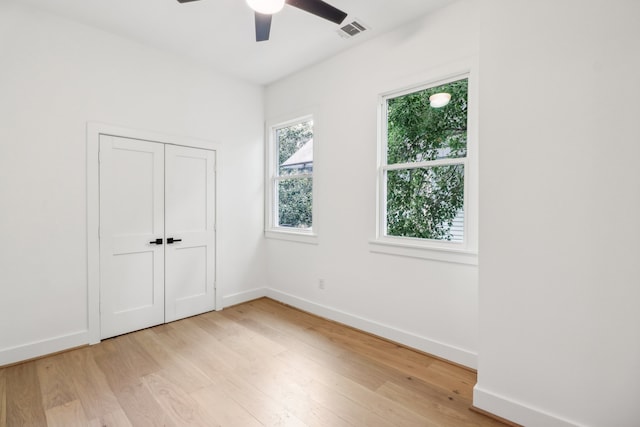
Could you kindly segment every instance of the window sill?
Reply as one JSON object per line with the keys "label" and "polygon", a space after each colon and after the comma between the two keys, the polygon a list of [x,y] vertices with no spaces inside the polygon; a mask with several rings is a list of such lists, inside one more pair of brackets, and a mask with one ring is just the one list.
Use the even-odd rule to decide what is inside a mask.
{"label": "window sill", "polygon": [[281,240],[295,242],[299,243],[317,245],[318,243],[318,235],[311,232],[291,231],[272,229],[265,231],[265,238],[272,239]]}
{"label": "window sill", "polygon": [[465,249],[450,247],[441,247],[408,242],[391,239],[377,239],[369,241],[370,252],[384,254],[415,258],[426,259],[452,263],[471,265],[478,265],[478,255],[476,251],[472,251]]}

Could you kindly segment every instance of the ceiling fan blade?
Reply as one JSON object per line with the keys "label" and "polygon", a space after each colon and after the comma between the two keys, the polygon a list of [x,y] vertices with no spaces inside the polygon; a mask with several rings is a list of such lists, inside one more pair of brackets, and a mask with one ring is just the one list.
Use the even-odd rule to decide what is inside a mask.
{"label": "ceiling fan blade", "polygon": [[272,15],[268,14],[262,14],[255,11],[255,24],[256,40],[257,42],[269,40],[271,24],[272,20]]}
{"label": "ceiling fan blade", "polygon": [[340,10],[321,0],[286,0],[286,3],[290,5],[315,15],[328,20],[337,24],[341,24],[347,16],[347,13]]}
{"label": "ceiling fan blade", "polygon": [[199,1],[197,0],[176,0],[180,3],[183,3],[195,1]]}

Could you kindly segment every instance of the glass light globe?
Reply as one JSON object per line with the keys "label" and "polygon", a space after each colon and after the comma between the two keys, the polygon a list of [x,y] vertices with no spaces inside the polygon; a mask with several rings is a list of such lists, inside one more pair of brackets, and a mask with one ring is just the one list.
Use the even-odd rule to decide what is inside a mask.
{"label": "glass light globe", "polygon": [[443,92],[444,93],[438,93],[434,94],[429,97],[430,105],[431,107],[436,108],[440,108],[445,106],[449,103],[451,98],[451,94]]}
{"label": "glass light globe", "polygon": [[262,14],[273,14],[279,12],[284,6],[286,0],[247,0],[247,4],[255,11]]}

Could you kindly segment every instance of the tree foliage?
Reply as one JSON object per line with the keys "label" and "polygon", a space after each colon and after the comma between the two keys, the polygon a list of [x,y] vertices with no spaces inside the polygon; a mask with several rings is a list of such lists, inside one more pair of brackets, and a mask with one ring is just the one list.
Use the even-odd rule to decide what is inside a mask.
{"label": "tree foliage", "polygon": [[[465,157],[467,149],[467,90],[468,80],[464,79],[436,87],[393,98],[388,101],[388,119],[387,164],[402,164]],[[464,194],[464,166],[459,164],[415,168],[409,165],[402,169],[387,171],[387,235],[444,240],[452,240],[451,228],[456,217],[463,210]],[[451,102],[443,108],[430,107],[429,96],[439,92],[451,93]]]}
{"label": "tree foliage", "polygon": [[310,228],[312,224],[312,177],[293,177],[298,174],[311,172],[312,168],[292,169],[281,165],[307,143],[313,136],[313,121],[306,121],[298,124],[278,129],[276,135],[278,143],[278,161],[279,175],[288,178],[280,180],[278,184],[278,226],[301,228]]}

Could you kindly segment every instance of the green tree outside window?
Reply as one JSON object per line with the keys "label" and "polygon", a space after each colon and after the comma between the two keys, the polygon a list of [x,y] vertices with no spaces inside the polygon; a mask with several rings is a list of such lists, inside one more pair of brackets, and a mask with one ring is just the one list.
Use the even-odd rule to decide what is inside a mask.
{"label": "green tree outside window", "polygon": [[[387,123],[386,206],[386,233],[390,236],[456,241],[462,238],[460,230],[464,223],[464,166],[467,153],[467,138],[468,80],[464,79],[396,97],[387,100]],[[450,94],[451,100],[446,106],[439,108],[431,107],[429,99],[431,95],[442,92]]]}
{"label": "green tree outside window", "polygon": [[313,121],[309,120],[293,125],[277,129],[276,133],[278,164],[278,179],[276,184],[277,226],[304,229],[312,228],[313,151],[309,144],[313,144]]}

